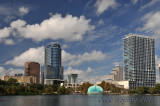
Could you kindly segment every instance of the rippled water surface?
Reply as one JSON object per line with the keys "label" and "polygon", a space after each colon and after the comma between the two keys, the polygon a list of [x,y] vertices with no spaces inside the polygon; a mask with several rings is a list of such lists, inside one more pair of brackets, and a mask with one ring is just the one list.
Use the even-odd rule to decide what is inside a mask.
{"label": "rippled water surface", "polygon": [[0,96],[0,106],[160,106],[160,96],[141,95],[53,95],[49,96],[43,95],[39,95],[37,96]]}

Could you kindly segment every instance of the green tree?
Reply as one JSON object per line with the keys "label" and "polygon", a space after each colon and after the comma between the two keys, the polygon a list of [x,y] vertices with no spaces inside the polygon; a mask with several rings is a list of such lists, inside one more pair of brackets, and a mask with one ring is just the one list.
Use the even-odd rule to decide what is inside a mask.
{"label": "green tree", "polygon": [[69,94],[73,91],[75,90],[72,88],[66,88],[65,93],[65,94]]}
{"label": "green tree", "polygon": [[31,87],[29,86],[27,86],[27,92],[31,92]]}
{"label": "green tree", "polygon": [[109,91],[110,89],[110,84],[106,82],[104,87],[103,90],[105,91]]}
{"label": "green tree", "polygon": [[9,87],[6,87],[5,91],[7,95],[11,95],[12,94],[11,91],[12,90],[11,86],[7,86]]}
{"label": "green tree", "polygon": [[145,88],[143,87],[137,87],[136,90],[136,92],[140,94],[144,94],[145,90]]}
{"label": "green tree", "polygon": [[16,91],[17,87],[15,86],[11,86],[11,94],[13,95],[17,94],[17,89]]}
{"label": "green tree", "polygon": [[136,93],[138,92],[134,89],[129,89],[128,92],[129,94]]}
{"label": "green tree", "polygon": [[153,94],[155,91],[154,87],[149,87],[149,93]]}
{"label": "green tree", "polygon": [[0,79],[0,85],[7,85],[7,82]]}
{"label": "green tree", "polygon": [[39,94],[39,90],[37,88],[33,88],[33,92],[36,94]]}
{"label": "green tree", "polygon": [[8,84],[14,84],[19,81],[16,80],[18,79],[9,78],[11,79],[8,79],[7,83],[8,81]]}
{"label": "green tree", "polygon": [[20,94],[21,92],[25,92],[25,88],[24,85],[18,85],[16,89],[17,93]]}
{"label": "green tree", "polygon": [[105,81],[103,81],[99,84],[97,85],[101,87],[102,87],[104,91],[105,87]]}
{"label": "green tree", "polygon": [[52,87],[50,86],[45,88],[45,93],[50,94],[54,94],[54,91]]}
{"label": "green tree", "polygon": [[94,84],[90,84],[89,82],[84,82],[82,85],[82,90],[84,94],[87,94],[88,88]]}
{"label": "green tree", "polygon": [[57,93],[61,95],[67,94],[66,93],[66,88],[63,86],[62,86],[58,88]]}
{"label": "green tree", "polygon": [[159,93],[160,93],[160,84],[158,84],[160,83],[156,84],[155,89],[156,92]]}
{"label": "green tree", "polygon": [[5,91],[4,90],[4,86],[2,85],[0,85],[0,95],[3,95]]}

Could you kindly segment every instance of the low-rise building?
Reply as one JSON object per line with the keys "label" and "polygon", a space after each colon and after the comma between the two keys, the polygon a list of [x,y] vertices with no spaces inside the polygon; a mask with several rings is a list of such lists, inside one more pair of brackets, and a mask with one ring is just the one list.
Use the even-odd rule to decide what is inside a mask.
{"label": "low-rise building", "polygon": [[8,81],[10,78],[17,79],[18,82],[21,83],[36,83],[36,77],[32,76],[10,76],[6,75],[2,77],[1,80]]}
{"label": "low-rise building", "polygon": [[65,83],[65,87],[67,88],[71,88],[75,89],[79,87],[81,85],[77,84],[73,84]]}
{"label": "low-rise building", "polygon": [[64,80],[58,79],[45,79],[44,82],[44,84],[50,85],[53,84],[59,84],[64,83]]}
{"label": "low-rise building", "polygon": [[[104,81],[111,84],[113,84],[117,87],[126,89],[130,89],[129,88],[130,81],[118,81],[106,80],[108,81]],[[102,83],[100,82],[96,83],[98,84]]]}

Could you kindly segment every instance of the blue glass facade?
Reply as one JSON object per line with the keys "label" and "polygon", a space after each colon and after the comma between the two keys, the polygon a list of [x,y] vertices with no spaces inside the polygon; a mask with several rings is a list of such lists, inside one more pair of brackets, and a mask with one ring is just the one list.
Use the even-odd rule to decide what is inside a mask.
{"label": "blue glass facade", "polygon": [[47,79],[63,79],[63,67],[61,65],[61,48],[60,44],[51,42],[51,43],[48,44],[45,49],[45,69],[46,71],[44,73],[44,78]]}

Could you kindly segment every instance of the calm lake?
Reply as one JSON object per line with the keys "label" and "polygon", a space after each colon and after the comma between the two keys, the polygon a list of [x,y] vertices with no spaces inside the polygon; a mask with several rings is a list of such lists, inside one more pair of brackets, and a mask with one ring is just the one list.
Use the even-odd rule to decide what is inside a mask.
{"label": "calm lake", "polygon": [[40,95],[36,96],[0,96],[0,106],[119,106],[117,105],[122,106],[160,106],[160,96],[142,95],[53,95],[49,96],[45,95]]}

